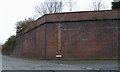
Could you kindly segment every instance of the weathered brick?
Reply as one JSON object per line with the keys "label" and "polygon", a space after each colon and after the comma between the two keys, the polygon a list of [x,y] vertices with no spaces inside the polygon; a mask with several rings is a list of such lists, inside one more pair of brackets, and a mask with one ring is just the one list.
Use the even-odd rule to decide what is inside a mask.
{"label": "weathered brick", "polygon": [[92,12],[94,11],[88,12],[79,12],[67,13],[53,14],[49,14],[44,16],[40,18],[32,24],[26,28],[21,31],[17,33],[17,39],[15,48],[13,52],[13,56],[14,55],[22,57],[36,58],[41,59],[56,59],[56,54],[60,54],[62,55],[62,59],[106,59],[117,58],[118,56],[118,24],[120,21],[120,10],[114,10],[110,11],[104,11]]}

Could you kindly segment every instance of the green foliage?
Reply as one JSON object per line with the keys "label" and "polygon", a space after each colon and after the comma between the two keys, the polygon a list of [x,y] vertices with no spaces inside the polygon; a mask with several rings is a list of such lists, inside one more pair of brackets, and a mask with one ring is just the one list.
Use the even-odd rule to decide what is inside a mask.
{"label": "green foliage", "polygon": [[15,45],[16,40],[16,36],[14,35],[13,35],[9,37],[3,46],[2,51],[4,53],[8,53],[12,52],[13,48]]}
{"label": "green foliage", "polygon": [[112,5],[112,9],[120,9],[120,1],[118,2],[113,2]]}
{"label": "green foliage", "polygon": [[35,21],[33,18],[30,18],[26,19],[22,21],[17,22],[16,25],[17,32],[21,31],[23,28],[27,27],[27,26]]}

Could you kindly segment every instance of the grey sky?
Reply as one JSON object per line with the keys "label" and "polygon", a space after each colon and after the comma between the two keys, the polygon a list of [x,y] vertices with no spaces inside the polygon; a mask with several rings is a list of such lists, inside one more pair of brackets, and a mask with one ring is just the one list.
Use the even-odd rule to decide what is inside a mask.
{"label": "grey sky", "polygon": [[[16,22],[19,21],[24,20],[26,18],[31,17],[35,17],[36,15],[34,10],[34,6],[40,2],[43,2],[43,0],[0,0],[0,43],[4,43],[8,37],[12,36],[10,35],[14,35],[16,34],[15,27]],[[76,0],[76,7],[75,5],[74,10],[75,11],[86,11],[92,9],[90,8],[91,6],[91,1],[93,0]],[[112,0],[103,0],[107,7],[107,9],[111,9],[111,4]],[[64,9],[64,11],[67,11],[67,9]],[[74,1],[75,1],[75,0],[72,0]]]}

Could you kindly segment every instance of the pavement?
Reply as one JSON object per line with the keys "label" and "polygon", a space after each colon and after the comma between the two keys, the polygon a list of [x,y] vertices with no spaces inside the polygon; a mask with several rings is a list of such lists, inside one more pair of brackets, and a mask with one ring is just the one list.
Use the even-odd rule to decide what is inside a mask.
{"label": "pavement", "polygon": [[3,55],[2,58],[2,69],[5,70],[94,70],[92,68],[80,66],[74,65],[70,64],[72,65],[68,64],[56,63],[54,61],[50,62],[52,61],[40,60],[29,60],[18,58],[11,57]]}
{"label": "pavement", "polygon": [[111,61],[107,60],[109,61],[61,61],[63,62],[58,61],[54,61],[54,63],[63,64],[73,65],[77,66],[81,66],[90,68],[90,67],[95,69],[108,70],[119,70],[120,68],[118,61]]}
{"label": "pavement", "polygon": [[[2,55],[2,70],[9,70],[12,72],[15,72],[17,70],[16,72],[19,72],[17,71],[19,70],[26,70],[24,71],[29,70],[34,70],[38,71],[36,70],[41,70],[40,72],[42,71],[43,72],[44,72],[45,69],[45,72],[64,72],[65,69],[65,72],[81,72],[79,71],[83,72],[87,72],[89,71],[91,72],[91,70],[100,70],[98,71],[103,70],[116,70],[120,69],[118,67],[118,62],[116,61],[104,61],[100,62],[96,61],[97,62],[89,61],[63,61],[47,60],[41,60],[25,59],[12,57],[8,56]],[[113,72],[118,72],[116,71],[110,71]],[[105,71],[100,71],[103,72]],[[13,71],[11,70],[14,70],[14,71]]]}

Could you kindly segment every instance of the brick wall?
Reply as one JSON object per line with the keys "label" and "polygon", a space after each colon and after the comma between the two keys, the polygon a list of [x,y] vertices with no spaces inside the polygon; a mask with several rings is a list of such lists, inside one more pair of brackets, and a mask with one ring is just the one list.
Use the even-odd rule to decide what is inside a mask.
{"label": "brick wall", "polygon": [[78,58],[76,59],[82,58],[89,59],[93,58],[97,59],[106,58],[113,58],[118,57],[118,43],[117,45],[118,41],[118,25],[117,21],[111,21],[113,22],[109,21],[108,22],[100,21],[90,21],[86,22],[86,21],[84,22],[77,22],[62,24],[63,27],[61,28],[62,34],[61,33],[62,37],[62,49],[61,51],[63,55],[63,58]]}
{"label": "brick wall", "polygon": [[[120,17],[118,13],[120,11],[104,11],[102,12],[84,12],[70,13],[56,14],[46,15],[39,19],[34,23],[30,26],[17,34],[17,39],[15,48],[13,52],[13,55],[23,57],[35,58],[42,59],[56,59],[56,55],[59,54],[61,54],[63,59],[102,59],[117,58],[118,56],[118,24],[120,21]],[[106,14],[106,17],[102,17],[105,16]]]}

